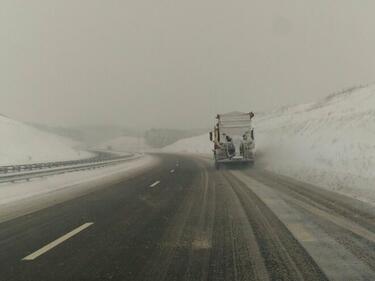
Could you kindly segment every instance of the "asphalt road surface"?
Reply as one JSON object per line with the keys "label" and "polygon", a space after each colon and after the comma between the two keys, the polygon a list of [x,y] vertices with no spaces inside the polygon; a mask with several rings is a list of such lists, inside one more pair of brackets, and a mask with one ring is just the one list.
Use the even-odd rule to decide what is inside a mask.
{"label": "asphalt road surface", "polygon": [[303,183],[267,172],[256,166],[245,169],[229,169],[215,170],[210,162],[204,159],[185,156],[160,155],[160,164],[138,175],[74,199],[0,224],[0,281],[23,280],[27,281],[64,280],[153,280],[349,280],[375,280],[375,208],[355,200]]}

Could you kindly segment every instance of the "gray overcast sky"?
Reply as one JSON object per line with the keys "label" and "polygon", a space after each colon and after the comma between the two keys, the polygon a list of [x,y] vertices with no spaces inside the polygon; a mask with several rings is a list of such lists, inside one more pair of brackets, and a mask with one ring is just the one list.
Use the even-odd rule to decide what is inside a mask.
{"label": "gray overcast sky", "polygon": [[375,79],[375,0],[246,0],[242,1],[214,0],[136,0],[132,1],[98,0],[1,0],[0,17],[0,113],[22,120],[63,125],[110,124],[138,127],[181,127],[185,128],[204,127],[212,124],[215,113],[236,110],[265,110],[280,105],[313,101],[330,93],[353,85],[372,83]]}

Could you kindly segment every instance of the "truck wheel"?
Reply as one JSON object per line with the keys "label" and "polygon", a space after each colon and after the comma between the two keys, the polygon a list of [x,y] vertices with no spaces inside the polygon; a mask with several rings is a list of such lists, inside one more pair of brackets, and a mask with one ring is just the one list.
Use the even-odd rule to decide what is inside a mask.
{"label": "truck wheel", "polygon": [[250,169],[251,168],[255,165],[254,161],[249,162],[247,165]]}
{"label": "truck wheel", "polygon": [[220,170],[220,163],[216,162],[215,161],[215,166],[216,170]]}

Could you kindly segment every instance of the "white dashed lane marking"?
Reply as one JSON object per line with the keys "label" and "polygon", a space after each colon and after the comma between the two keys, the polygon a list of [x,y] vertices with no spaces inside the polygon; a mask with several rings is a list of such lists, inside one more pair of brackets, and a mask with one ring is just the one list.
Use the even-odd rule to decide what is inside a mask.
{"label": "white dashed lane marking", "polygon": [[94,224],[90,222],[84,224],[68,233],[64,235],[52,242],[46,245],[40,249],[25,257],[21,260],[30,261],[31,261],[37,258],[67,240],[76,235],[80,232]]}
{"label": "white dashed lane marking", "polygon": [[157,181],[155,182],[151,185],[149,186],[152,188],[160,184],[160,181]]}

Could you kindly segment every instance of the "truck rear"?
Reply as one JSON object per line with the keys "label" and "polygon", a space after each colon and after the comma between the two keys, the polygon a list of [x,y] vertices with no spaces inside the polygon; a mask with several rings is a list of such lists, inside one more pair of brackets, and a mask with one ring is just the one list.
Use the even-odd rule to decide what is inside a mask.
{"label": "truck rear", "polygon": [[210,132],[210,139],[214,144],[213,154],[216,168],[219,168],[221,164],[232,163],[241,163],[245,164],[254,163],[254,152],[255,146],[254,129],[252,125],[252,120],[254,116],[254,113],[230,112],[232,113],[218,114],[216,118],[217,120],[213,131]]}

